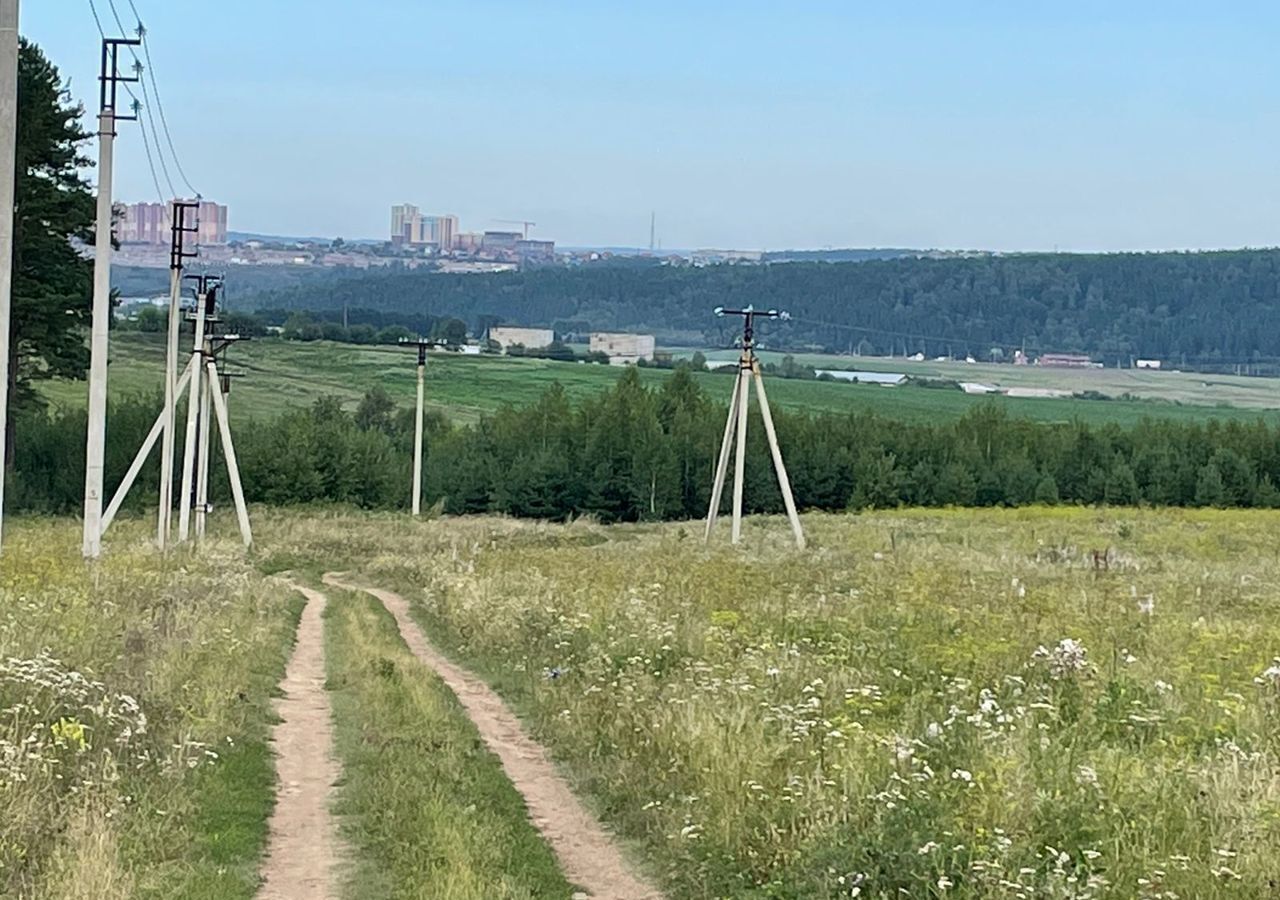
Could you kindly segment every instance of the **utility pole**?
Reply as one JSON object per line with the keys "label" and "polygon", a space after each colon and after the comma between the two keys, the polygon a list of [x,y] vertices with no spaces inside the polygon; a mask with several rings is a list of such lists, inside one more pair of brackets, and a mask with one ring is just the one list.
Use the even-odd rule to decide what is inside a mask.
{"label": "utility pole", "polygon": [[757,317],[788,320],[789,314],[775,310],[757,311],[751,305],[740,311],[716,307],[716,316],[736,315],[744,318],[741,355],[715,474],[704,539],[709,540],[717,519],[731,451],[736,449],[731,540],[734,545],[740,542],[743,501],[748,411],[751,384],[753,379],[757,390],[761,413],[774,466],[786,510],[797,546],[804,550],[806,543],[778,442],[758,359],[755,354],[754,321]]}
{"label": "utility pole", "polygon": [[99,176],[96,225],[87,427],[83,541],[83,556],[97,559],[101,551],[107,386],[108,343],[111,312],[110,289],[113,205],[112,199],[113,157],[116,121],[136,120],[136,115],[117,115],[118,84],[139,81],[140,76],[120,76],[118,64],[120,48],[140,45],[140,39],[110,38],[103,40],[101,61],[99,131]]}
{"label": "utility pole", "polygon": [[18,0],[0,0],[0,548],[2,550],[4,494],[7,453],[9,363],[11,336],[11,286],[13,251],[14,198],[16,183],[16,162],[17,74],[19,47],[18,24]]}
{"label": "utility pole", "polygon": [[191,363],[192,379],[188,399],[179,511],[178,540],[183,543],[188,539],[195,491],[195,469],[198,459],[198,428],[208,428],[208,422],[200,423],[199,415],[204,404],[203,380],[208,359],[207,351],[206,326],[210,314],[216,307],[217,292],[223,282],[220,276],[200,274],[186,277],[197,282],[194,291],[196,299],[194,335]]}
{"label": "utility pole", "polygon": [[412,516],[420,516],[421,500],[423,439],[424,409],[424,383],[428,348],[436,346],[435,342],[420,337],[415,339],[401,339],[400,343],[407,346],[416,346],[418,351],[417,370],[417,387],[415,417],[415,427],[413,473],[411,502]]}
{"label": "utility pole", "polygon": [[196,256],[197,252],[184,249],[187,235],[199,232],[195,217],[198,213],[199,202],[174,200],[171,209],[170,298],[166,358],[164,419],[162,453],[160,467],[159,506],[157,529],[157,544],[161,550],[165,549],[169,537],[172,517],[173,463],[175,440],[177,390],[177,373],[181,319],[181,292],[182,274],[185,260]]}

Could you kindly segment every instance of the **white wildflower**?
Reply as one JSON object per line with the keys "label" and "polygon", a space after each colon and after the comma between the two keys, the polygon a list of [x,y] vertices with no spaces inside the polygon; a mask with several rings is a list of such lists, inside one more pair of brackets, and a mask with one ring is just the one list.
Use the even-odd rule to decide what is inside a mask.
{"label": "white wildflower", "polygon": [[1280,657],[1273,658],[1273,664],[1262,672],[1261,675],[1254,679],[1255,683],[1260,686],[1280,690]]}
{"label": "white wildflower", "polygon": [[1098,776],[1096,770],[1089,766],[1082,765],[1078,767],[1075,778],[1078,784],[1083,786],[1094,787],[1098,787]]}
{"label": "white wildflower", "polygon": [[1032,654],[1033,661],[1044,662],[1051,677],[1057,680],[1067,678],[1086,669],[1088,665],[1087,650],[1079,641],[1071,638],[1063,638],[1051,651],[1041,645]]}

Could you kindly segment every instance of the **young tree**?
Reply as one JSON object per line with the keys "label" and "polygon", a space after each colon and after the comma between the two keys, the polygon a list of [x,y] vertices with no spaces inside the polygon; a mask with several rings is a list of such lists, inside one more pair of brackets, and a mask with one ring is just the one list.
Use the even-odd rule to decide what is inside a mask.
{"label": "young tree", "polygon": [[359,405],[355,414],[355,423],[361,431],[377,430],[390,434],[393,429],[392,421],[395,410],[395,403],[385,389],[378,384],[366,392]]}
{"label": "young tree", "polygon": [[[92,264],[71,245],[72,238],[92,244],[96,199],[80,171],[91,164],[80,149],[89,136],[78,124],[84,108],[73,101],[57,69],[34,44],[22,40],[19,55],[12,306],[13,337],[10,354],[10,395],[16,409],[31,408],[39,403],[33,384],[41,379],[83,377],[89,359],[82,330],[91,312]],[[12,454],[14,440],[7,440],[6,446]]]}

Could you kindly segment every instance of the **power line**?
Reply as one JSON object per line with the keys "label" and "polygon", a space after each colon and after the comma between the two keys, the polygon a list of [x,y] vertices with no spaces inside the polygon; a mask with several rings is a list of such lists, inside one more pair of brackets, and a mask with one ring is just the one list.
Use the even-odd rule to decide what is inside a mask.
{"label": "power line", "polygon": [[[177,192],[169,172],[159,135],[161,129],[156,127],[149,96],[153,94],[171,159],[183,183],[194,196],[200,196],[185,173],[177,154],[160,97],[159,87],[153,70],[146,30],[133,0],[127,0],[137,22],[136,32],[141,40],[146,60],[145,66],[132,47],[127,48],[133,57],[146,101],[143,105],[151,122],[151,132],[155,142],[156,155],[172,196],[177,196]],[[113,19],[123,35],[126,31],[114,0],[108,0]],[[89,0],[89,5],[100,35],[105,39],[105,33],[94,0]],[[126,84],[125,89],[136,103],[138,98]],[[141,76],[145,74],[152,84],[148,93],[146,82]]]}
{"label": "power line", "polygon": [[[169,128],[161,99],[147,40],[147,32],[137,8],[133,0],[128,0],[129,6],[137,22],[136,32],[141,40],[146,60],[145,73],[150,80],[152,90],[169,151],[169,155],[184,184],[193,195],[199,196],[199,192],[194,188],[181,165]],[[157,153],[160,157],[162,169],[167,169],[159,139],[159,131],[152,121],[152,133],[156,140]],[[115,0],[108,0],[114,17],[122,32],[125,30],[116,9]],[[145,94],[147,89],[144,82],[143,89]],[[152,115],[148,106],[148,116]]]}
{"label": "power line", "polygon": [[[96,26],[101,38],[105,41],[106,37],[104,29],[94,0],[89,0],[89,6]],[[123,87],[126,92],[134,103],[140,102],[128,83],[120,82],[120,87]],[[138,59],[130,46],[129,51],[134,57],[136,63]],[[123,33],[123,27],[120,32]]]}
{"label": "power line", "polygon": [[[126,32],[116,8],[114,0],[108,0],[112,15],[122,35],[126,33]],[[137,59],[136,54],[134,54],[136,59]]]}
{"label": "power line", "polygon": [[169,197],[175,197],[179,196],[171,179],[159,142],[159,134],[156,128],[154,116],[151,111],[150,98],[145,80],[140,82],[143,91],[144,103],[151,129],[151,133],[156,143],[157,156],[166,182],[170,190]]}
{"label": "power line", "polygon": [[105,40],[105,34],[94,0],[89,0],[89,6],[99,33]]}
{"label": "power line", "polygon": [[[193,196],[199,197],[200,193],[196,190],[186,175],[176,151],[167,121],[160,95],[149,50],[149,42],[146,38],[146,32],[139,19],[143,50],[147,63],[147,73],[151,80],[152,86],[160,119],[171,156],[181,179]],[[131,8],[136,12],[133,2],[129,0]]]}
{"label": "power line", "polygon": [[163,192],[161,189],[150,147],[150,143],[145,126],[141,117],[134,119],[137,121],[142,138],[147,161],[153,183],[158,198],[161,205],[166,205]]}

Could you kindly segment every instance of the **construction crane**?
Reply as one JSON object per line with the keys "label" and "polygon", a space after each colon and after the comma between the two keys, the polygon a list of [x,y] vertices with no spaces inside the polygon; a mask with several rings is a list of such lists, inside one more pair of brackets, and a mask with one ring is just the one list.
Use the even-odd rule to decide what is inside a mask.
{"label": "construction crane", "polygon": [[528,238],[528,232],[531,227],[536,227],[537,223],[532,221],[524,220],[514,220],[496,219],[492,221],[504,224],[520,224],[523,228],[523,237],[526,241]]}

